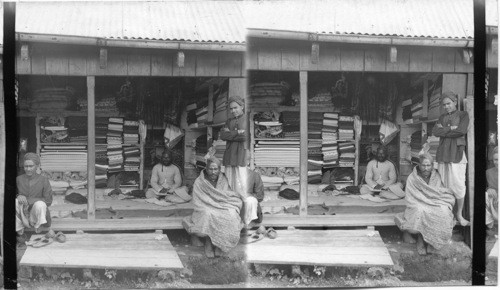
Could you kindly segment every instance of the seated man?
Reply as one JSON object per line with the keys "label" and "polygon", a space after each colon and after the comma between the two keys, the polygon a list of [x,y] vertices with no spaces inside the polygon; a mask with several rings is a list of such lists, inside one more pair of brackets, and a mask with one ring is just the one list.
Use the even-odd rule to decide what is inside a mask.
{"label": "seated man", "polygon": [[[24,228],[34,228],[36,233],[41,233],[40,227],[47,224],[50,219],[50,214],[48,217],[48,208],[52,202],[52,190],[48,178],[37,173],[37,170],[40,165],[40,157],[34,153],[26,153],[24,157],[24,168],[25,174],[21,175],[16,178],[17,191],[16,204],[16,230],[19,242],[24,243],[25,239]],[[53,232],[49,227],[49,233]]]}
{"label": "seated man", "polygon": [[238,244],[240,237],[240,232],[243,226],[240,216],[240,212],[242,205],[243,196],[231,190],[226,177],[220,171],[221,163],[216,157],[212,157],[207,160],[206,168],[195,181],[193,187],[193,198],[192,202],[194,209],[192,215],[185,218],[182,223],[187,232],[192,236],[193,243],[199,242],[198,237],[205,238],[205,252],[208,257],[221,256],[223,252],[227,252]]}
{"label": "seated man", "polygon": [[146,198],[157,198],[161,196],[165,196],[165,200],[174,203],[183,203],[189,201],[191,198],[187,192],[187,188],[182,185],[182,180],[181,173],[178,167],[172,163],[172,154],[169,150],[165,150],[162,154],[162,158],[160,163],[154,166],[152,170],[151,183],[152,188],[148,189],[146,193]]}
{"label": "seated man", "polygon": [[498,222],[498,149],[496,146],[493,153],[493,162],[495,166],[491,168],[486,171],[487,183],[488,187],[486,193],[486,224],[489,237],[490,236],[494,236],[493,228],[496,222]]}
{"label": "seated man", "polygon": [[403,198],[405,194],[402,189],[403,187],[401,183],[397,182],[397,178],[396,169],[393,163],[387,159],[388,153],[386,147],[380,146],[377,150],[376,158],[370,161],[367,166],[365,177],[365,183],[360,189],[360,194],[371,194],[374,192],[380,192],[380,197],[391,199],[399,199]]}
{"label": "seated man", "polygon": [[456,199],[452,192],[443,185],[440,175],[433,167],[433,158],[430,154],[426,153],[419,156],[420,165],[415,167],[409,176],[406,183],[406,209],[404,213],[398,213],[395,217],[396,224],[403,232],[403,240],[408,243],[415,243],[415,239],[410,235],[418,235],[417,242],[417,250],[419,254],[424,255],[435,250],[439,250],[451,240],[454,223],[453,207]]}
{"label": "seated man", "polygon": [[264,188],[262,180],[260,174],[252,170],[247,168],[247,195],[243,203],[243,207],[241,211],[241,217],[243,221],[247,228],[251,228],[258,224],[262,222],[262,210],[260,206],[260,202],[262,202],[264,198]]}

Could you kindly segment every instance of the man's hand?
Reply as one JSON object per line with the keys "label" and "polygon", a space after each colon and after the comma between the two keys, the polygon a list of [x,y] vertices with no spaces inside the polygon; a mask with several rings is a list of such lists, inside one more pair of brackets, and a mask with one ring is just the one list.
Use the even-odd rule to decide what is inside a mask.
{"label": "man's hand", "polygon": [[459,127],[457,126],[451,126],[450,129],[453,130],[457,129]]}
{"label": "man's hand", "polygon": [[225,127],[220,130],[225,132],[229,131],[231,131],[227,128]]}
{"label": "man's hand", "polygon": [[166,188],[162,188],[160,191],[160,193],[168,193],[168,190],[170,189]]}
{"label": "man's hand", "polygon": [[28,203],[27,198],[23,195],[19,195],[17,198],[17,199],[20,203],[24,205],[28,205]]}
{"label": "man's hand", "polygon": [[378,184],[373,188],[376,189],[383,189],[384,184]]}
{"label": "man's hand", "polygon": [[439,128],[443,128],[443,127],[439,122],[436,126]]}
{"label": "man's hand", "polygon": [[245,130],[241,129],[237,131],[239,135],[240,134],[244,134]]}

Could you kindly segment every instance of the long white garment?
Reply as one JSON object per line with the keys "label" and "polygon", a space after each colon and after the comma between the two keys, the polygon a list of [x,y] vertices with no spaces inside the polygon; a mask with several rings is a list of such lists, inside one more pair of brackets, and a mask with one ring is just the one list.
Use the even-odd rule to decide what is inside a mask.
{"label": "long white garment", "polygon": [[466,186],[465,182],[466,178],[467,160],[464,152],[462,160],[458,163],[444,163],[440,162],[437,169],[441,177],[443,183],[445,187],[451,190],[451,191],[457,199],[461,199],[465,197],[466,191]]}
{"label": "long white garment", "polygon": [[257,215],[258,201],[255,197],[251,196],[248,196],[244,201],[243,210],[243,214],[242,212],[243,217],[243,221],[247,226],[252,220],[256,220],[258,217]]}
{"label": "long white garment", "polygon": [[44,201],[39,201],[35,202],[32,208],[28,214],[25,207],[16,199],[16,233],[25,229],[23,228],[28,228],[33,227],[37,229],[43,224],[47,223],[46,217],[47,207]]}
{"label": "long white garment", "polygon": [[241,194],[243,196],[248,196],[247,191],[248,193],[247,176],[247,167],[227,166],[225,168],[225,176],[227,177],[229,185],[232,190],[237,192]]}

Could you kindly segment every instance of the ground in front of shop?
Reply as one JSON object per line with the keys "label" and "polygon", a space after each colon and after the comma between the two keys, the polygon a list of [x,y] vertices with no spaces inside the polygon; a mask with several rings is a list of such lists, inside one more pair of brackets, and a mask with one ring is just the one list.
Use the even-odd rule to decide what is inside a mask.
{"label": "ground in front of shop", "polygon": [[[19,278],[20,289],[55,289],[80,288],[110,288],[114,289],[131,288],[234,288],[255,287],[259,288],[276,287],[369,287],[440,286],[471,285],[471,251],[463,242],[463,238],[458,231],[453,235],[453,242],[438,255],[418,256],[414,245],[402,243],[400,233],[396,227],[377,228],[393,259],[395,266],[391,268],[327,267],[276,265],[265,265],[245,264],[244,259],[244,246],[239,246],[226,257],[209,259],[204,256],[203,247],[194,247],[189,244],[189,237],[183,230],[173,230],[166,233],[185,267],[182,271],[141,271],[108,269],[85,271],[81,269],[60,269],[32,268],[31,278]],[[487,277],[487,285],[497,284],[497,276],[490,272]],[[491,241],[487,246],[487,252],[492,246]],[[22,269],[19,276],[26,276]]]}

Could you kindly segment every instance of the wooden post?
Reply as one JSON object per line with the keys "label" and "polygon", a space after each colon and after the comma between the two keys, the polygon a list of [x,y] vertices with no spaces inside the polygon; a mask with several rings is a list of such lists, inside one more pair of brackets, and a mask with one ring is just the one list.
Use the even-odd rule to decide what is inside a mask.
{"label": "wooden post", "polygon": [[250,150],[250,166],[249,164],[250,169],[254,170],[255,168],[255,154],[254,150],[255,146],[255,125],[253,121],[255,113],[256,112],[250,111],[249,118],[248,117],[249,126],[249,130],[250,142],[249,146]]}
{"label": "wooden post", "polygon": [[303,216],[307,216],[308,194],[307,188],[308,186],[308,99],[307,95],[308,75],[307,71],[299,71],[300,83],[300,158],[299,162],[300,168],[300,192],[299,211],[299,215]]}
{"label": "wooden post", "polygon": [[[6,150],[5,148],[6,144],[5,140],[6,136],[5,129],[5,112],[3,98],[0,102],[0,208],[4,209],[4,199],[5,195],[4,191],[5,187],[5,172]],[[4,238],[3,221],[3,213],[0,216],[0,238],[2,239]],[[3,243],[1,243],[0,248],[1,252],[0,253],[1,257],[5,257]]]}
{"label": "wooden post", "polygon": [[87,197],[88,201],[87,206],[87,220],[95,220],[95,76],[87,76],[87,86],[88,108],[88,141],[87,148],[88,152],[87,167],[88,170],[87,175]]}
{"label": "wooden post", "polygon": [[475,150],[474,137],[474,100],[473,96],[467,96],[464,102],[465,109],[469,116],[469,126],[467,134],[467,160],[468,188],[469,208],[470,234],[471,248],[473,248],[473,240],[472,236],[473,232],[474,206],[474,186],[475,178],[474,180],[475,168],[475,161],[474,154]]}

